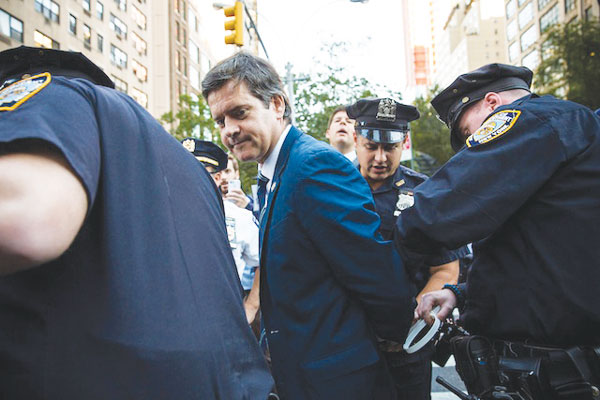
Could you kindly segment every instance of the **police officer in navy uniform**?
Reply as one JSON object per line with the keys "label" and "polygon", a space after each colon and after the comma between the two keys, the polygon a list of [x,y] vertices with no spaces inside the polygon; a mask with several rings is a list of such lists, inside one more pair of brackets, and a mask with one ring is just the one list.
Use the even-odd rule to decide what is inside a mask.
{"label": "police officer in navy uniform", "polygon": [[[441,305],[440,318],[446,316],[456,304],[462,307],[460,321],[469,332],[502,340],[563,348],[578,348],[587,355],[587,362],[568,364],[571,370],[594,370],[599,364],[589,348],[600,345],[600,311],[597,292],[600,270],[597,266],[600,258],[600,121],[591,110],[578,104],[548,96],[540,97],[530,92],[532,73],[528,68],[497,64],[490,64],[461,76],[434,98],[432,104],[451,131],[451,142],[457,154],[434,175],[415,190],[415,205],[404,211],[398,220],[398,244],[416,251],[424,251],[440,244],[453,247],[474,241],[474,259],[466,284],[447,288],[424,296],[416,311],[426,319],[433,305]],[[569,393],[568,398],[590,398],[597,391],[598,375],[575,377],[565,383],[566,376],[549,367],[548,374],[560,377],[563,382],[551,381],[548,385],[554,396],[564,390],[580,387],[585,393],[580,397]]]}
{"label": "police officer in navy uniform", "polygon": [[[347,107],[348,117],[355,120],[355,137],[358,166],[361,174],[369,184],[381,222],[379,231],[385,240],[393,240],[395,221],[404,210],[412,206],[414,202],[413,193],[414,188],[426,180],[427,176],[400,165],[403,146],[408,137],[409,123],[419,117],[419,112],[414,106],[401,104],[389,98],[362,99]],[[393,376],[398,399],[417,400],[431,398],[431,361],[433,354],[433,347],[429,345],[414,354],[408,354],[403,351],[401,345],[387,341],[380,343],[380,347],[384,352],[389,369]],[[418,291],[417,302],[425,292],[441,289],[444,284],[457,284],[459,269],[458,254],[444,250],[411,268],[411,279]]]}
{"label": "police officer in navy uniform", "polygon": [[0,306],[0,397],[14,399],[266,399],[273,382],[244,316],[239,284],[227,238],[219,193],[205,169],[134,100],[115,89],[111,80],[81,53],[25,47],[0,52],[0,82],[6,83],[0,93]]}

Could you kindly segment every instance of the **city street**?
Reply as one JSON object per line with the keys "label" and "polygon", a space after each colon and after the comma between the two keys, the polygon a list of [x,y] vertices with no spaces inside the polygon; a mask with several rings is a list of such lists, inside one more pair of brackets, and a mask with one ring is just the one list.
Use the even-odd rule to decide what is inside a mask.
{"label": "city street", "polygon": [[433,363],[432,378],[432,400],[457,400],[457,397],[435,381],[437,376],[441,376],[453,385],[467,393],[463,383],[457,373],[455,367],[455,362],[452,356],[448,361],[445,367],[440,367]]}

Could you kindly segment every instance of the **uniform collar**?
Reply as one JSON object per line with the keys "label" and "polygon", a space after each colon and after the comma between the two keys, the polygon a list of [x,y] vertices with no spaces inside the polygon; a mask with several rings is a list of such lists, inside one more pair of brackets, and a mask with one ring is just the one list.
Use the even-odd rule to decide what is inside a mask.
{"label": "uniform collar", "polygon": [[387,178],[381,186],[375,190],[371,193],[381,193],[389,191],[393,189],[398,189],[404,185],[405,176],[402,170],[401,165],[399,165],[393,176]]}

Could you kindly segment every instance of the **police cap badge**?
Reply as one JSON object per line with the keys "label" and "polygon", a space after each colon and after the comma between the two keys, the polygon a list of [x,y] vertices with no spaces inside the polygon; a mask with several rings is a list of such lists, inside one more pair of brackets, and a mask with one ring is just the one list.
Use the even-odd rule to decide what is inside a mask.
{"label": "police cap badge", "polygon": [[377,98],[373,99],[361,99],[345,108],[349,118],[355,119],[355,131],[370,140],[379,143],[398,143],[404,140],[409,129],[409,122],[418,119],[420,115],[418,111],[414,106],[402,104],[390,98]]}

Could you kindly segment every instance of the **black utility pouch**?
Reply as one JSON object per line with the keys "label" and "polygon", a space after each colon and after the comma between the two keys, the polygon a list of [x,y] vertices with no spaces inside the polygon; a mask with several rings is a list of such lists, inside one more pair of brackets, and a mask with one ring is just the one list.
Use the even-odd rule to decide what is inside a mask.
{"label": "black utility pouch", "polygon": [[497,357],[492,345],[487,338],[480,336],[463,336],[450,339],[455,358],[457,371],[464,383],[469,393],[481,397],[493,390],[495,385],[499,385],[498,364]]}

